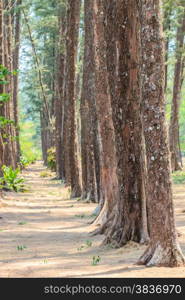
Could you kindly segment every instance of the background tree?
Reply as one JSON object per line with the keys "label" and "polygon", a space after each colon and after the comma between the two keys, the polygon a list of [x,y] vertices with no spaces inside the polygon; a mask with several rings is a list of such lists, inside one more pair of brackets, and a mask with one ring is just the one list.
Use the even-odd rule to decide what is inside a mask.
{"label": "background tree", "polygon": [[65,49],[65,45],[66,23],[66,4],[64,0],[59,6],[59,13],[58,17],[59,29],[58,51],[57,62],[58,62],[57,66],[56,83],[56,89],[57,91],[55,105],[56,125],[55,123],[56,129],[56,168],[57,176],[60,180],[65,178],[65,170],[64,165],[65,167],[64,156],[63,131],[64,115],[64,87],[65,79],[64,75],[65,69],[65,55],[66,57]]}
{"label": "background tree", "polygon": [[[14,5],[14,11],[13,9],[14,16],[13,21],[14,19],[13,27],[14,25],[13,31],[14,35],[14,39],[13,60],[13,70],[18,71],[19,67],[19,63],[20,43],[20,38],[21,18],[21,9],[20,7],[22,3],[22,0],[17,0]],[[17,155],[16,160],[17,164],[20,160],[20,154],[21,156],[20,149],[19,131],[18,102],[18,91],[19,93],[18,86],[18,79],[19,79],[18,75],[13,77],[13,93],[14,113],[15,126],[16,138],[16,151]]]}
{"label": "background tree", "polygon": [[179,26],[177,27],[176,40],[176,60],[174,74],[173,95],[172,100],[171,115],[169,133],[170,143],[171,159],[172,171],[174,171],[178,170],[182,168],[182,161],[180,144],[179,135],[179,115],[181,95],[182,84],[183,82],[184,60],[184,55],[183,57],[184,49],[185,24],[185,5],[183,0],[182,5],[182,11],[180,12],[179,19]]}

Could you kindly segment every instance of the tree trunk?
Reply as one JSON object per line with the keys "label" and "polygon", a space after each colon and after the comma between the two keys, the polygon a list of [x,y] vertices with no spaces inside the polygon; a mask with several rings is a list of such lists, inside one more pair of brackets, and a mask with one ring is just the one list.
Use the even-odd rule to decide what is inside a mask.
{"label": "tree trunk", "polygon": [[91,201],[99,202],[100,180],[99,157],[98,125],[97,114],[96,108],[95,97],[95,75],[94,52],[94,34],[93,30],[94,26],[93,11],[93,0],[89,0],[84,3],[84,13],[85,35],[85,41],[83,71],[83,82],[81,100],[81,139],[82,137],[81,146],[82,170],[82,198]]}
{"label": "tree trunk", "polygon": [[59,17],[59,25],[60,29],[59,36],[58,62],[57,71],[58,69],[57,76],[57,85],[58,89],[57,94],[55,105],[56,125],[56,169],[57,177],[60,179],[64,179],[65,176],[64,171],[64,163],[63,146],[64,148],[63,139],[63,132],[62,128],[63,123],[63,119],[64,97],[64,88],[65,56],[65,37],[64,39],[65,33],[66,22],[65,15],[65,11],[60,13],[62,14]]}
{"label": "tree trunk", "polygon": [[[4,66],[4,51],[3,46],[4,42],[3,37],[3,5],[1,0],[0,3],[0,65]],[[0,176],[2,176],[2,168],[1,170],[3,163],[4,165],[4,151],[3,134],[3,130],[4,129],[0,128]],[[4,116],[4,105],[2,106],[0,106],[0,116]],[[0,85],[0,93],[1,95],[4,91],[3,85],[1,83]]]}
{"label": "tree trunk", "polygon": [[[20,28],[21,14],[21,10],[19,6],[22,4],[22,0],[17,0],[16,3],[16,10],[14,30],[15,37],[14,38],[14,43],[13,64],[13,68],[14,70],[18,70],[19,66],[19,60],[20,40]],[[14,113],[15,126],[16,140],[16,163],[18,163],[20,159],[20,147],[19,134],[19,130],[18,107],[18,74],[16,74],[13,79],[13,93]]]}
{"label": "tree trunk", "polygon": [[[11,3],[11,2],[7,0],[5,1],[4,2],[4,11],[6,11],[6,14],[4,14],[4,64],[7,69],[11,72],[13,71],[13,67],[12,42],[12,24],[10,11]],[[16,155],[15,134],[15,126],[12,124],[8,124],[6,127],[6,136],[4,140],[5,146],[5,157],[4,155],[5,162],[4,160],[5,165],[10,166],[14,168],[16,167]],[[16,121],[14,119],[14,107],[12,95],[13,87],[13,77],[12,72],[8,77],[8,79],[9,83],[4,87],[5,94],[6,93],[10,95],[10,99],[5,105],[5,114],[6,118],[12,121]]]}
{"label": "tree trunk", "polygon": [[115,139],[116,153],[118,162],[117,167],[117,172],[119,188],[119,199],[116,204],[115,209],[114,218],[106,232],[106,236],[105,243],[111,242],[118,246],[124,245],[131,240],[138,242],[148,242],[148,235],[146,215],[146,174],[145,153],[141,115],[141,79],[140,72],[141,54],[140,31],[140,23],[136,1],[130,1],[116,0],[118,1],[104,2],[105,6],[106,20],[105,19],[107,50],[107,59],[113,120],[115,132]]}
{"label": "tree trunk", "polygon": [[68,130],[67,141],[67,155],[68,155],[71,190],[71,197],[79,197],[81,194],[81,189],[79,181],[79,173],[75,148],[75,142],[76,138],[75,131],[75,100],[76,102],[75,95],[75,77],[76,63],[78,40],[79,25],[80,13],[80,8],[81,0],[72,1],[74,0],[68,0],[67,23],[67,31],[66,48],[67,56],[66,61],[67,69],[66,80],[67,84],[66,95],[68,103],[68,108],[67,112],[68,116],[68,121],[65,125],[69,126]]}
{"label": "tree trunk", "polygon": [[117,161],[115,145],[115,137],[113,124],[112,117],[112,111],[111,104],[109,87],[108,82],[108,77],[106,61],[106,46],[104,34],[104,17],[103,4],[102,0],[92,0],[94,15],[94,43],[95,51],[94,55],[95,65],[95,82],[96,104],[100,141],[99,139],[100,147],[100,209],[100,213],[98,217],[93,224],[100,225],[100,228],[94,232],[103,233],[108,226],[111,219],[111,214],[113,214],[113,209],[115,205],[119,198],[119,193],[118,180],[116,172],[117,166]]}
{"label": "tree trunk", "polygon": [[182,73],[183,63],[183,50],[184,46],[185,26],[185,7],[182,15],[180,16],[179,21],[179,27],[177,28],[176,45],[176,60],[174,74],[174,79],[173,94],[171,112],[171,116],[169,132],[170,143],[171,161],[172,171],[182,170],[182,162],[180,146],[179,135],[179,113],[180,105],[182,76],[183,72]]}
{"label": "tree trunk", "polygon": [[161,2],[158,0],[144,0],[141,2],[142,42],[142,54],[143,60],[142,64],[143,80],[142,89],[143,93],[144,125],[147,158],[148,178],[149,185],[148,186],[148,218],[150,234],[150,243],[144,254],[140,258],[139,262],[148,266],[154,265],[179,266],[184,260],[180,247],[177,240],[174,217],[174,212],[172,196],[171,170],[170,165],[170,159],[167,132],[165,116],[164,85],[165,76],[164,55],[164,41],[162,36],[161,15],[160,16]]}
{"label": "tree trunk", "polygon": [[170,6],[169,6],[167,1],[167,7],[165,8],[164,15],[164,24],[163,28],[165,33],[166,31],[167,35],[165,39],[165,91],[166,93],[168,82],[168,66],[169,48],[170,39],[169,36],[169,32],[171,28],[171,23],[172,5],[173,5],[172,2]]}

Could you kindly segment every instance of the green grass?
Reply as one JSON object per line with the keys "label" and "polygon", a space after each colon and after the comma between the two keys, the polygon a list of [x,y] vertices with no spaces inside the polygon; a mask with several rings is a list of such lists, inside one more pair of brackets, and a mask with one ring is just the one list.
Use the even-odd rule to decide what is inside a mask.
{"label": "green grass", "polygon": [[185,171],[176,171],[176,172],[172,174],[173,183],[176,184],[181,184],[185,183]]}

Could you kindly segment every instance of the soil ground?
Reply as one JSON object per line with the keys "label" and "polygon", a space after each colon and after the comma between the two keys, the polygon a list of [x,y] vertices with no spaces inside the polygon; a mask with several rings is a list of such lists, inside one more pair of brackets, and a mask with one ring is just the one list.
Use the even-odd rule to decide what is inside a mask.
{"label": "soil ground", "polygon": [[[110,247],[100,246],[104,237],[100,235],[93,237],[89,234],[94,228],[90,223],[93,219],[93,212],[97,204],[80,202],[79,199],[69,200],[69,190],[59,181],[55,180],[54,175],[44,178],[40,176],[47,171],[40,161],[28,168],[23,172],[23,176],[29,189],[26,193],[6,193],[0,204],[0,277],[52,277],[123,277],[185,277],[185,267],[176,268],[152,267],[148,268],[144,266],[136,265],[137,260],[147,246],[131,243],[119,249],[115,249]],[[174,194],[176,221],[180,238],[181,246],[185,254],[185,185],[179,184],[174,186]],[[97,265],[92,265],[94,255],[101,258]]]}

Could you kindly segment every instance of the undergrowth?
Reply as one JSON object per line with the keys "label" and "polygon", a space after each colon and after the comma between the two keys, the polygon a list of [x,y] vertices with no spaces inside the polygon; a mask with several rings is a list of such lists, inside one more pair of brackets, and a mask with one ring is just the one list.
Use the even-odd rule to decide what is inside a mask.
{"label": "undergrowth", "polygon": [[0,178],[0,188],[5,190],[16,191],[14,192],[24,191],[24,179],[20,177],[19,178],[20,170],[19,168],[18,168],[14,170],[12,167],[10,167],[3,165],[1,169],[2,169],[3,176],[1,177]]}
{"label": "undergrowth", "polygon": [[181,184],[185,183],[185,171],[176,171],[176,172],[172,174],[173,183],[176,184]]}

